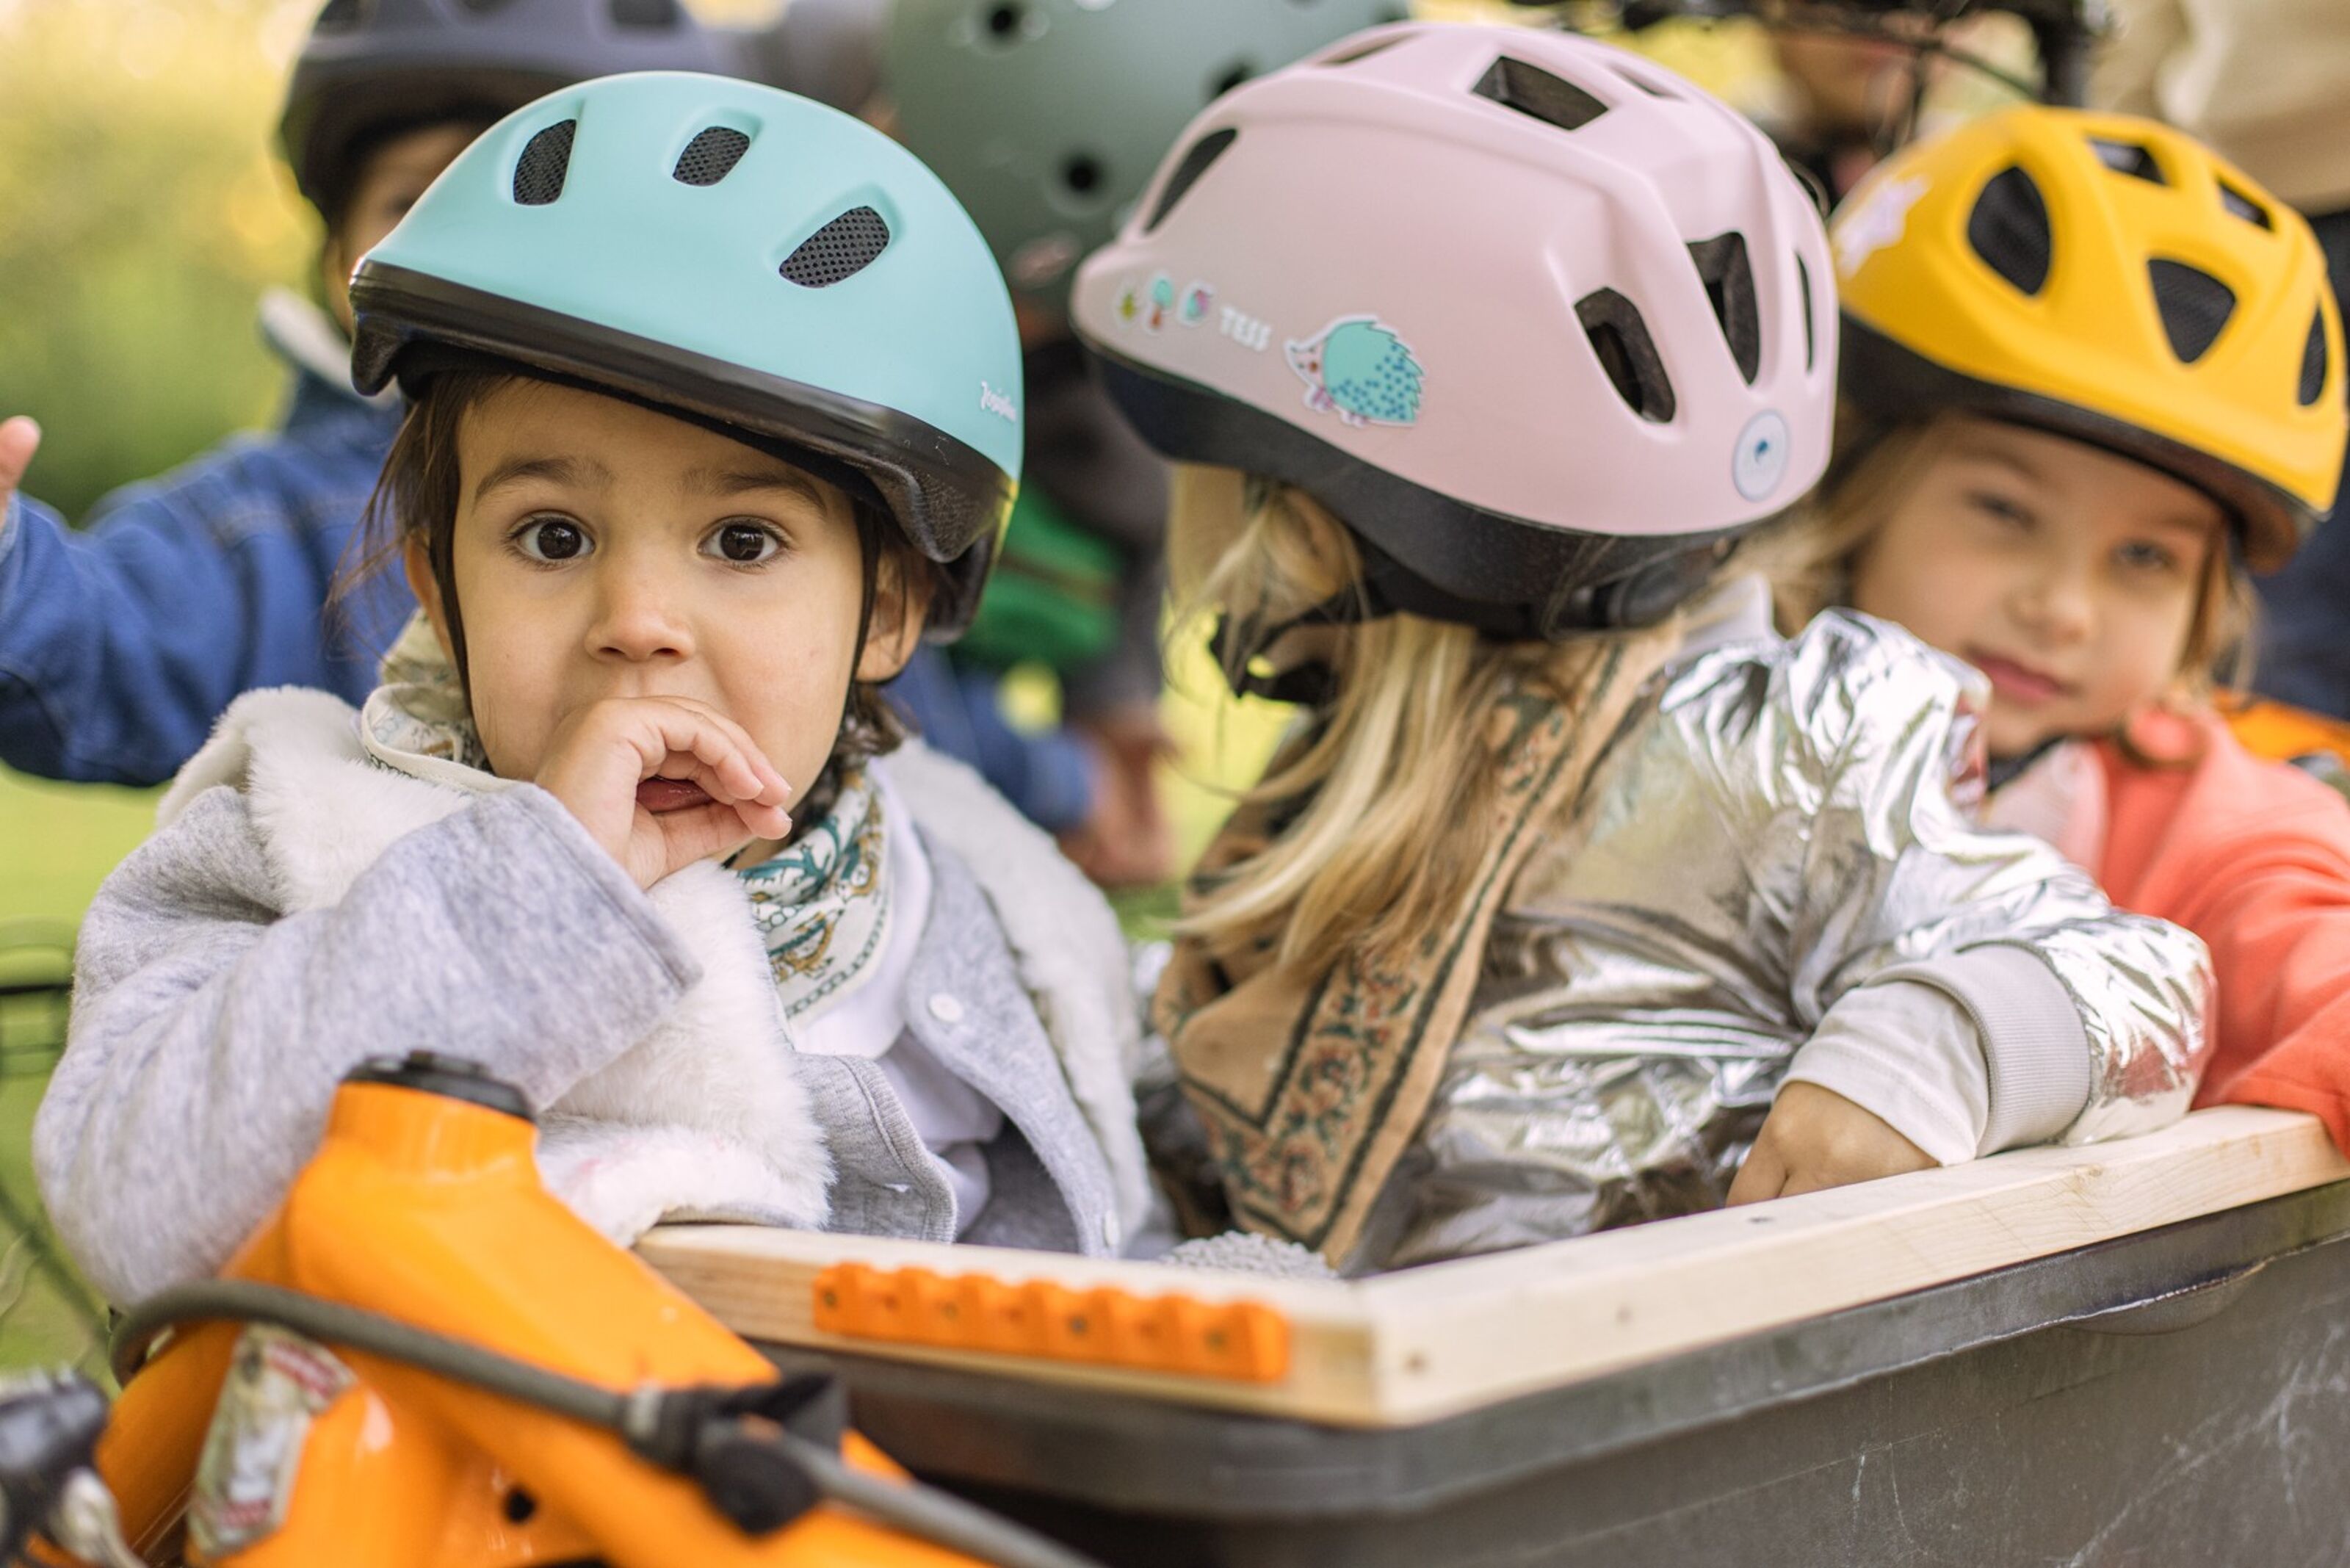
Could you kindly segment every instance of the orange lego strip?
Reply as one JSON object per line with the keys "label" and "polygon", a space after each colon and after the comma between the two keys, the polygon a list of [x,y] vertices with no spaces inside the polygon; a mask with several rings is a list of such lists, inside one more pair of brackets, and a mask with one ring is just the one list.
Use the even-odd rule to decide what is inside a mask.
{"label": "orange lego strip", "polygon": [[1257,1383],[1278,1382],[1290,1367],[1290,1324],[1277,1310],[1254,1302],[1205,1303],[1180,1294],[1142,1298],[1112,1287],[1074,1291],[1044,1280],[1012,1285],[983,1274],[943,1275],[923,1268],[879,1269],[858,1262],[824,1268],[813,1286],[816,1327],[843,1336]]}

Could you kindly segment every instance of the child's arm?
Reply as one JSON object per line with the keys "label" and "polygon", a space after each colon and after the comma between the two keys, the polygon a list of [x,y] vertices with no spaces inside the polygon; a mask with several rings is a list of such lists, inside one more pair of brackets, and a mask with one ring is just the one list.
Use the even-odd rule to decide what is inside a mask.
{"label": "child's arm", "polygon": [[1773,743],[1736,748],[1716,787],[1750,843],[1767,846],[1756,867],[1758,898],[1773,910],[1784,946],[1789,1001],[1812,1031],[1788,1074],[1853,1102],[1939,1161],[2058,1137],[2082,1142],[2152,1129],[2185,1112],[2201,1064],[2209,973],[2201,943],[2176,927],[2115,911],[2087,877],[2035,839],[1981,832],[1951,800],[1951,786],[1971,760],[1970,673],[1881,622],[1832,613],[1782,650],[1764,688],[1737,672],[1700,698],[1718,706],[1715,732],[1766,734]]}
{"label": "child's arm", "polygon": [[0,763],[42,777],[145,785],[166,781],[203,743],[219,712],[246,686],[328,683],[319,622],[338,542],[324,538],[298,552],[252,547],[257,534],[296,529],[281,495],[236,479],[232,458],[208,459],[166,482],[130,488],[103,502],[89,530],[77,531],[16,488],[39,441],[31,420],[0,424]]}
{"label": "child's arm", "polygon": [[475,1057],[543,1106],[640,1037],[698,979],[698,966],[629,876],[546,792],[520,786],[478,801],[395,842],[333,907],[286,916],[245,798],[228,787],[202,794],[171,827],[134,853],[103,887],[82,928],[71,1038],[36,1120],[33,1157],[59,1231],[94,1284],[119,1303],[214,1271],[273,1208],[315,1147],[336,1083],[363,1057],[428,1047]]}
{"label": "child's arm", "polygon": [[2219,982],[2215,1057],[2208,1095],[2218,1101],[2275,1106],[2312,1112],[2324,1119],[2338,1147],[2350,1150],[2350,815],[2331,793],[2314,784],[2263,813],[2258,837],[2233,837],[2212,844],[2198,896],[2178,912],[2178,919],[2207,937]]}

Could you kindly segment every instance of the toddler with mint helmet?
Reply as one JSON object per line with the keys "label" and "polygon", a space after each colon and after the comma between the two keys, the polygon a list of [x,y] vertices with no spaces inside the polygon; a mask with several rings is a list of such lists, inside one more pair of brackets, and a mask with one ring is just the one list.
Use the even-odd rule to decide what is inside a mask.
{"label": "toddler with mint helmet", "polygon": [[1405,1266],[1962,1159],[2018,1144],[2136,1133],[2179,1116],[2195,1088],[2207,984],[2200,943],[2165,923],[2121,913],[2045,846],[1971,826],[1976,689],[1960,668],[1893,628],[1840,613],[1777,640],[1760,582],[1727,571],[1738,541],[1795,504],[1826,464],[1835,381],[1834,280],[1825,233],[1804,191],[1757,130],[1690,84],[1627,53],[1571,36],[1471,26],[1401,26],[1364,34],[1219,99],[1179,140],[1124,232],[1077,278],[1075,319],[1121,410],[1177,467],[1170,562],[1178,598],[1209,619],[1233,688],[1304,702],[1295,731],[1206,856],[1155,1004],[1192,1116],[1149,1113],[1161,1167],[1195,1172],[1187,1218],[1301,1241],[1348,1272]]}
{"label": "toddler with mint helmet", "polygon": [[2209,944],[2217,981],[2212,1055],[2199,1097],[2310,1110],[2350,1148],[2350,805],[2297,768],[2249,752],[2220,703],[2251,628],[2251,573],[2285,566],[2334,499],[2345,435],[2342,330],[2323,254],[2307,222],[2272,193],[2182,132],[2130,116],[2024,107],[1990,117],[1898,154],[1860,188],[1833,227],[1845,304],[1844,412],[1835,466],[1782,566],[1782,606],[1790,622],[1838,604],[1893,621],[1979,671],[1988,689],[1989,822],[2045,839],[2084,867],[2122,907],[2177,922]]}
{"label": "toddler with mint helmet", "polygon": [[726,70],[732,51],[675,5],[632,0],[330,0],[304,40],[288,83],[277,139],[300,192],[324,226],[317,276],[326,308],[280,288],[261,301],[262,333],[290,372],[290,390],[277,426],[265,436],[240,435],[166,476],[104,498],[80,531],[19,491],[41,438],[30,417],[0,423],[0,763],[44,777],[140,784],[164,783],[198,749],[226,704],[243,691],[279,685],[318,686],[359,701],[374,686],[380,652],[412,607],[395,578],[359,585],[331,616],[324,609],[400,418],[395,399],[361,399],[350,387],[347,279],[357,258],[384,235],[457,152],[494,120],[546,92],[585,78],[635,69]]}
{"label": "toddler with mint helmet", "polygon": [[899,737],[874,693],[923,637],[953,637],[978,597],[1018,475],[1023,393],[1011,306],[980,235],[938,180],[890,140],[848,116],[771,89],[702,75],[606,78],[527,105],[470,146],[355,275],[356,375],[364,390],[398,383],[411,400],[374,513],[429,618],[360,711],[321,692],[245,696],[165,798],[158,834],[102,888],[84,926],[78,1021],[37,1119],[35,1162],[61,1232],[93,1281],[118,1301],[213,1272],[272,1206],[312,1147],[337,1080],[359,1060],[420,1042],[479,1061],[545,1109],[537,1158],[552,1188],[617,1242],[681,1216],[1114,1253],[1144,1214],[1148,1189],[1126,1068],[1135,1034],[1122,940],[1101,898],[973,774]]}

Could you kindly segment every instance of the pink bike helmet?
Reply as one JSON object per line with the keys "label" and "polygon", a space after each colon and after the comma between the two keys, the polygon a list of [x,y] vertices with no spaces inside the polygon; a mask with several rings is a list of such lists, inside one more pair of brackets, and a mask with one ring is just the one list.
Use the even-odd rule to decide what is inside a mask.
{"label": "pink bike helmet", "polygon": [[1368,30],[1216,99],[1180,137],[1116,241],[1087,261],[1075,286],[1074,320],[1124,413],[1169,458],[1241,469],[1296,484],[1332,509],[1368,547],[1365,614],[1403,609],[1523,639],[1656,621],[1705,581],[1729,540],[1789,507],[1818,480],[1828,456],[1835,383],[1834,273],[1818,210],[1762,133],[1717,99],[1641,57],[1572,35],[1499,26],[1408,24]]}

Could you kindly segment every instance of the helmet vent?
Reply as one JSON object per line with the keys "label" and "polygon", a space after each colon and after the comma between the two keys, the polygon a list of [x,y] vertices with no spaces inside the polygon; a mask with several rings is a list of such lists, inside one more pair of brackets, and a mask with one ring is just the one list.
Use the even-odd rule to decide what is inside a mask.
{"label": "helmet vent", "polygon": [[1235,142],[1238,130],[1227,127],[1201,138],[1185,152],[1166,184],[1142,229],[1145,234],[1155,231],[1208,168]]}
{"label": "helmet vent", "polygon": [[871,206],[858,206],[839,214],[802,243],[783,264],[779,272],[788,281],[812,289],[830,286],[863,270],[883,253],[892,235],[884,217]]}
{"label": "helmet vent", "polygon": [[1742,377],[1751,386],[1759,372],[1761,348],[1759,318],[1754,281],[1742,234],[1733,232],[1690,244],[1688,250],[1706,289],[1707,296]]}
{"label": "helmet vent", "polygon": [[2154,259],[2147,264],[2157,307],[2174,352],[2182,363],[2194,364],[2208,352],[2229,321],[2236,304],[2236,294],[2219,279],[2195,267],[2165,259]]}
{"label": "helmet vent", "polygon": [[2324,317],[2322,308],[2313,316],[2300,375],[2298,402],[2303,408],[2314,405],[2322,394],[2329,370],[2328,350],[2324,327]]}
{"label": "helmet vent", "polygon": [[2088,142],[2097,157],[2109,169],[2116,172],[2158,185],[2168,183],[2150,150],[2142,144],[2092,137]]}
{"label": "helmet vent", "polygon": [[1611,289],[1601,289],[1579,300],[1575,310],[1595,354],[1622,400],[1638,416],[1653,422],[1669,422],[1674,416],[1678,404],[1665,367],[1638,308],[1628,298]]}
{"label": "helmet vent", "polygon": [[1410,35],[1399,35],[1378,39],[1343,49],[1320,60],[1318,64],[1327,67],[1350,65],[1378,55],[1405,40]]}
{"label": "helmet vent", "polygon": [[1670,99],[1679,96],[1674,92],[1644,76],[1617,65],[1615,72],[1636,88],[1651,96],[1662,99]]}
{"label": "helmet vent", "polygon": [[2265,230],[2273,230],[2273,221],[2266,207],[2225,181],[2220,181],[2219,184],[2221,205],[2232,215]]}
{"label": "helmet vent", "polygon": [[1243,59],[1233,62],[1208,83],[1207,98],[1210,102],[1240,87],[1258,74],[1252,62]]}
{"label": "helmet vent", "polygon": [[650,29],[676,29],[683,21],[678,0],[610,0],[609,16],[618,26]]}
{"label": "helmet vent", "polygon": [[1585,89],[1549,73],[1506,56],[1498,57],[1472,89],[1475,94],[1566,131],[1579,129],[1606,113],[1607,105]]}
{"label": "helmet vent", "polygon": [[1967,231],[1969,243],[1985,264],[2026,296],[2037,296],[2044,286],[2053,262],[2053,236],[2044,199],[2037,183],[2019,166],[2010,166],[1994,176],[1986,185],[1970,214]]}
{"label": "helmet vent", "polygon": [[1807,372],[1816,367],[1816,333],[1811,276],[1803,256],[1798,253],[1794,259],[1803,307],[1804,354],[1804,364]]}
{"label": "helmet vent", "polygon": [[716,184],[728,175],[746,151],[752,140],[744,131],[713,125],[697,133],[681,155],[673,170],[673,178],[682,183],[704,187]]}
{"label": "helmet vent", "polygon": [[563,191],[577,121],[572,118],[547,127],[536,133],[526,144],[513,176],[512,193],[515,203],[525,205],[544,205],[555,202]]}

